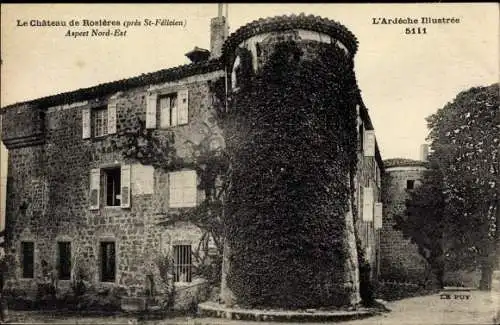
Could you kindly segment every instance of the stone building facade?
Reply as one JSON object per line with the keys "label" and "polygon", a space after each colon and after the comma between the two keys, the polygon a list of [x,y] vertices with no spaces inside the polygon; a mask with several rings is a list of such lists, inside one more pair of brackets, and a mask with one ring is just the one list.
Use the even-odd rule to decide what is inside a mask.
{"label": "stone building facade", "polygon": [[[7,286],[24,290],[28,294],[36,294],[37,282],[51,270],[56,270],[61,290],[68,290],[79,269],[85,271],[89,281],[98,288],[121,288],[126,296],[139,296],[145,294],[150,276],[160,282],[159,268],[154,265],[157,258],[170,258],[173,263],[173,282],[178,290],[192,293],[186,301],[177,303],[180,307],[199,292],[203,282],[195,273],[196,262],[192,254],[202,235],[201,230],[190,223],[179,223],[168,228],[158,227],[158,217],[195,206],[203,201],[205,195],[197,188],[200,181],[194,169],[187,166],[168,172],[125,158],[118,149],[121,135],[135,127],[139,120],[160,139],[174,138],[177,155],[187,161],[194,155],[193,144],[198,144],[209,136],[217,144],[223,146],[224,140],[215,115],[211,84],[225,77],[228,94],[237,87],[238,65],[236,56],[230,59],[232,68],[225,75],[224,48],[234,48],[231,42],[257,53],[257,45],[268,36],[261,33],[253,38],[240,39],[237,32],[227,40],[227,23],[224,17],[216,17],[211,22],[211,52],[198,48],[187,54],[193,63],[136,77],[2,107],[2,140],[9,151],[6,215],[7,253],[15,257],[14,272],[8,276]],[[357,108],[358,124],[359,165],[355,178],[355,202],[358,212],[355,224],[366,256],[372,266],[372,277],[379,274],[380,255],[379,251],[381,219],[381,180],[384,169],[367,109],[360,98]],[[252,23],[273,25],[272,37],[287,36],[282,27],[287,24],[296,25],[295,35],[312,42],[333,42],[331,21],[304,15],[293,17],[279,17]],[[254,55],[256,69],[260,58]],[[340,42],[338,46],[348,47]]]}

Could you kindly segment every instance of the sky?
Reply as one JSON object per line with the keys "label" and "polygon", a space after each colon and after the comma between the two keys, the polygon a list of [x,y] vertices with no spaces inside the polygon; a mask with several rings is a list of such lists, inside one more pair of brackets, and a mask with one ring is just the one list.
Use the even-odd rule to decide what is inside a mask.
{"label": "sky", "polygon": [[[419,159],[419,146],[424,143],[428,132],[425,119],[454,98],[459,92],[474,86],[485,86],[499,81],[499,26],[498,5],[493,3],[471,4],[464,3],[446,4],[427,4],[229,4],[228,16],[231,33],[241,26],[259,18],[287,14],[313,14],[338,21],[354,33],[359,40],[359,48],[355,58],[355,71],[363,99],[371,117],[383,159],[398,157]],[[202,4],[1,4],[1,106],[113,81],[188,63],[185,54],[196,46],[210,49],[209,19],[217,15],[217,3]],[[108,19],[120,21],[126,36],[105,38],[64,36],[68,30],[79,31],[90,29],[81,27],[44,27],[16,26],[32,19],[41,19],[72,21]],[[384,18],[420,19],[422,17],[459,19],[459,23],[416,25],[392,24],[373,24],[373,19]],[[166,26],[150,27],[144,26],[144,19],[175,19],[186,23],[181,27]],[[405,34],[405,27],[425,28],[426,34]],[[142,26],[124,28],[123,21],[141,20]]]}

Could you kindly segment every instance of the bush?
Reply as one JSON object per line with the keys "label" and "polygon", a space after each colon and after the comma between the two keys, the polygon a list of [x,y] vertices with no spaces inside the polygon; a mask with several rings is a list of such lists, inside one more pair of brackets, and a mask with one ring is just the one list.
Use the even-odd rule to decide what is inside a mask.
{"label": "bush", "polygon": [[375,296],[380,299],[390,301],[413,297],[430,294],[435,292],[435,289],[429,289],[422,285],[420,285],[409,283],[393,282],[379,281],[375,286]]}

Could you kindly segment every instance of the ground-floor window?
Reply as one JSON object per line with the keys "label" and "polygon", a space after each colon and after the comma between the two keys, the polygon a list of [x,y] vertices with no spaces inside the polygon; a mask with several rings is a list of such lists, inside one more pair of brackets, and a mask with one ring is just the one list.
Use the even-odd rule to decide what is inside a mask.
{"label": "ground-floor window", "polygon": [[71,276],[71,242],[58,242],[58,278],[61,280],[70,280]]}
{"label": "ground-floor window", "polygon": [[22,277],[25,278],[34,278],[34,242],[22,242],[21,244],[22,258],[21,256],[22,264]]}
{"label": "ground-floor window", "polygon": [[115,242],[109,241],[104,241],[100,243],[100,248],[101,280],[103,282],[115,282],[116,272],[116,259]]}
{"label": "ground-floor window", "polygon": [[174,282],[191,282],[192,268],[192,258],[191,245],[173,245],[174,261]]}

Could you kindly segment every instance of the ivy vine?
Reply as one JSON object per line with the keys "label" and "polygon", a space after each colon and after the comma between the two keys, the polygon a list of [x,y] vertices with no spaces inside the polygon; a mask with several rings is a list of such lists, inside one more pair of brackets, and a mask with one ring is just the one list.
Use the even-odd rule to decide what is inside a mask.
{"label": "ivy vine", "polygon": [[[341,305],[346,302],[348,293],[342,286],[346,249],[344,220],[351,192],[348,176],[356,164],[356,106],[357,90],[352,61],[341,49],[332,44],[319,44],[305,48],[292,41],[277,44],[265,65],[246,88],[233,96],[226,126],[228,154],[232,170],[229,190],[227,194],[225,226],[231,251],[228,284],[235,295],[239,306],[258,308],[267,307],[296,308]],[[303,53],[312,49],[315,53]]]}

